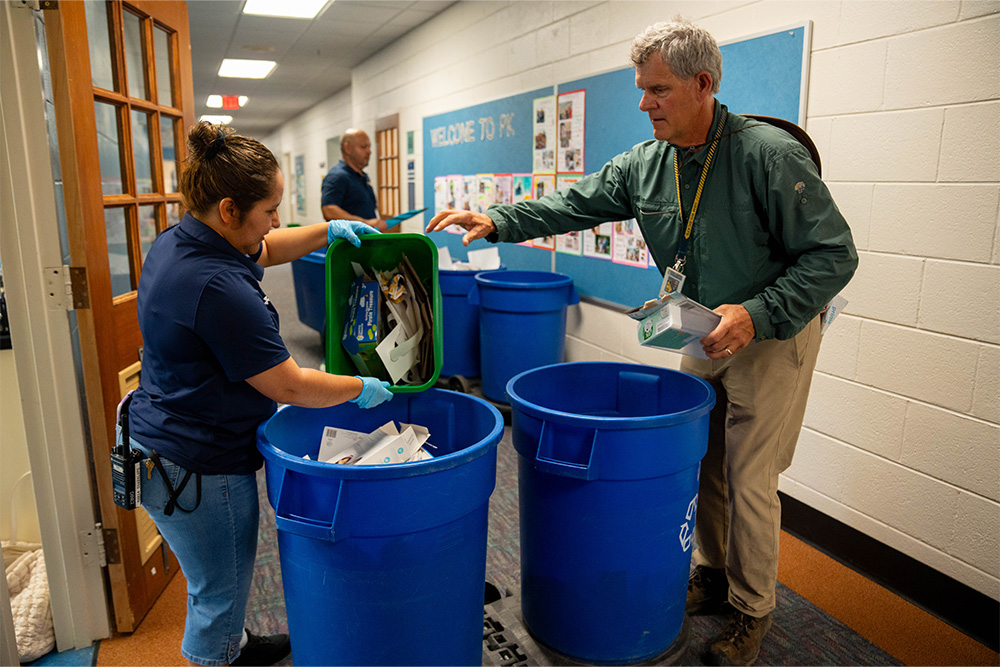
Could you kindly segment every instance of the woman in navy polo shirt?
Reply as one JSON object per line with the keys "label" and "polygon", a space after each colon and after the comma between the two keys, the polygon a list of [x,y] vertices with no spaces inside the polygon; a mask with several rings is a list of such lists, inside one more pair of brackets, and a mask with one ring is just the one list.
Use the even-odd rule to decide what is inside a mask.
{"label": "woman in navy polo shirt", "polygon": [[[144,343],[143,372],[129,409],[131,445],[149,456],[155,451],[166,474],[142,475],[142,503],[179,560],[188,583],[188,604],[182,654],[192,665],[272,664],[289,654],[287,635],[263,637],[248,633],[243,624],[256,552],[259,507],[255,474],[263,462],[254,442],[256,427],[275,412],[277,402],[309,407],[326,407],[349,401],[368,408],[391,398],[387,383],[374,378],[339,376],[297,366],[279,337],[278,314],[259,284],[265,267],[295,260],[341,237],[359,246],[357,234],[378,232],[364,223],[344,221],[279,230],[278,207],[283,196],[283,178],[273,154],[256,140],[234,134],[230,128],[199,122],[188,136],[189,155],[179,188],[190,210],[179,224],[164,231],[154,241],[145,260],[138,288],[138,317]],[[180,491],[173,503],[164,476]],[[188,471],[196,478],[184,485]]]}

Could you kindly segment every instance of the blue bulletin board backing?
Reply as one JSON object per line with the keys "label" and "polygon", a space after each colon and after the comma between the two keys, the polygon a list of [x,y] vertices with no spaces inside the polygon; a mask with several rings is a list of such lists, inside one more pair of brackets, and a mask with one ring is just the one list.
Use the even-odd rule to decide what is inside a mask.
{"label": "blue bulletin board backing", "polygon": [[[584,173],[596,172],[610,159],[653,137],[648,117],[638,109],[641,93],[635,88],[634,69],[629,67],[557,85],[555,91],[546,88],[424,119],[424,204],[434,207],[434,177],[451,174],[502,173],[530,173],[532,166],[531,127],[532,101],[538,97],[580,90],[586,91]],[[723,58],[723,76],[717,97],[732,113],[767,115],[786,119],[803,126],[812,22],[807,22],[719,45]],[[499,244],[502,261],[511,269],[554,270],[571,276],[580,295],[626,307],[634,307],[657,295],[662,276],[656,268],[639,268],[609,261],[508,244]],[[432,235],[437,246],[447,245],[454,258],[466,258],[459,234],[438,233]],[[475,141],[463,141],[457,127],[471,122]],[[490,140],[483,134],[491,117],[498,130]],[[513,114],[503,136],[498,136],[503,114]],[[476,241],[470,248],[485,247],[486,241]]]}
{"label": "blue bulletin board backing", "polygon": [[[424,173],[424,205],[434,210],[434,177],[457,174],[469,175],[481,173],[501,174],[508,173],[530,173],[532,169],[532,116],[534,99],[553,95],[553,89],[548,87],[423,119]],[[508,269],[547,271],[552,270],[552,253],[548,250],[510,244],[497,244],[502,261]],[[486,240],[475,240],[468,248],[462,245],[462,235],[447,232],[437,232],[429,235],[438,247],[448,247],[452,259],[465,260],[467,251],[491,246]],[[425,214],[427,222],[434,216]]]}

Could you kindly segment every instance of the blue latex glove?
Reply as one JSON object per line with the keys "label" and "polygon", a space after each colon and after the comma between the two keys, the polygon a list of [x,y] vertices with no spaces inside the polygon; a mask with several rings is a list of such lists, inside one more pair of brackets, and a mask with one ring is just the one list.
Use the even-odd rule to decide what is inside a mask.
{"label": "blue latex glove", "polygon": [[379,230],[365,223],[359,221],[339,220],[333,220],[328,223],[328,244],[339,238],[345,239],[356,247],[360,247],[360,240],[357,234],[379,234]]}
{"label": "blue latex glove", "polygon": [[363,384],[363,388],[359,396],[349,401],[349,402],[358,404],[361,408],[370,408],[392,399],[393,393],[388,390],[389,382],[379,380],[373,377],[354,376],[362,380]]}

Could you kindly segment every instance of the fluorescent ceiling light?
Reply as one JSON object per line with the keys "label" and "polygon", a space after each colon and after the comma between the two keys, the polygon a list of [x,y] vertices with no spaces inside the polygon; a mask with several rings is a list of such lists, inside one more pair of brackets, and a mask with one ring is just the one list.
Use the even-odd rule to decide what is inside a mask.
{"label": "fluorescent ceiling light", "polygon": [[[223,108],[224,104],[223,97],[222,95],[214,94],[213,95],[209,95],[206,101],[206,106],[210,108]],[[247,102],[249,97],[242,95],[238,97],[238,103],[239,107],[243,107]]]}
{"label": "fluorescent ceiling light", "polygon": [[246,0],[243,10],[244,14],[279,17],[307,19],[313,19],[323,8],[329,0]]}
{"label": "fluorescent ceiling light", "polygon": [[262,79],[267,77],[276,66],[276,61],[239,59],[231,59],[227,58],[223,60],[218,73],[219,76],[224,77],[245,78]]}
{"label": "fluorescent ceiling light", "polygon": [[199,120],[203,120],[213,124],[229,124],[233,119],[233,117],[228,115],[202,115]]}

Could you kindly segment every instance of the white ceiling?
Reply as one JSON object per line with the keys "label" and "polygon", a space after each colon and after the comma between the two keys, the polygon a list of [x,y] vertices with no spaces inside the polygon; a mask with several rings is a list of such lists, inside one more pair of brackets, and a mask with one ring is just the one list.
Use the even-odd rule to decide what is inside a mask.
{"label": "white ceiling", "polygon": [[[188,4],[196,119],[204,114],[233,115],[232,126],[242,134],[263,137],[304,111],[350,85],[352,68],[454,3],[454,0],[334,0],[313,20],[274,18],[242,14],[243,0],[190,0]],[[222,78],[216,74],[223,58],[276,60],[277,66],[265,80]],[[209,94],[249,96],[248,104],[237,110],[210,109],[204,104]]]}

